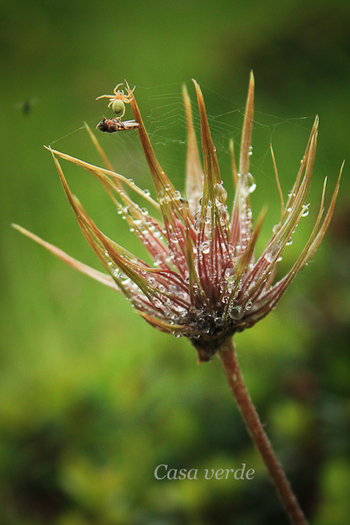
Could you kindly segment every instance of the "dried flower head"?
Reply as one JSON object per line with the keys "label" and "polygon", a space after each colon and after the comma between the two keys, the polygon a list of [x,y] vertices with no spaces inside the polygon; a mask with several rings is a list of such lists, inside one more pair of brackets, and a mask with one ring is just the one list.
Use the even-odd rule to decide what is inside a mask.
{"label": "dried flower head", "polygon": [[[135,97],[129,87],[127,98],[131,105],[143,149],[155,187],[157,202],[147,192],[140,189],[131,181],[114,171],[90,130],[90,135],[105,162],[106,170],[51,149],[67,197],[85,237],[110,275],[104,274],[84,265],[20,227],[16,227],[44,246],[73,267],[110,287],[120,290],[145,320],[159,330],[188,338],[197,350],[200,361],[208,361],[225,342],[238,331],[251,327],[274,308],[289,284],[311,258],[320,244],[333,214],[339,186],[339,178],[329,207],[324,217],[324,185],[320,208],[313,230],[305,246],[290,271],[278,282],[273,281],[282,255],[300,218],[308,214],[307,198],[316,151],[318,120],[316,116],[297,177],[286,204],[284,204],[272,150],[277,185],[281,201],[280,221],[262,254],[255,260],[254,250],[266,211],[261,212],[254,227],[249,195],[255,188],[255,182],[249,168],[250,162],[254,96],[254,78],[251,74],[242,134],[239,165],[237,170],[231,145],[233,174],[236,191],[232,207],[229,212],[226,192],[220,174],[219,166],[208,123],[204,101],[199,85],[194,80],[201,121],[202,165],[193,126],[190,100],[185,87],[183,93],[186,111],[188,136],[186,189],[185,197],[175,189],[157,160],[145,128]],[[92,173],[101,183],[113,202],[150,254],[153,264],[146,263],[104,235],[90,218],[78,200],[70,191],[57,157],[74,163]],[[135,204],[129,194],[129,189],[145,197],[148,206],[161,213],[161,220],[157,219],[146,209]]]}

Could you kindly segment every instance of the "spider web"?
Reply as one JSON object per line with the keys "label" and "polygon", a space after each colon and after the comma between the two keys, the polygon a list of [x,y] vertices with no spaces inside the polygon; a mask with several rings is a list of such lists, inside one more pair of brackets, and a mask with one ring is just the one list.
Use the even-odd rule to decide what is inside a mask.
{"label": "spider web", "polygon": [[[284,118],[260,112],[256,108],[254,117],[251,164],[250,170],[254,177],[259,191],[252,193],[252,206],[256,216],[264,204],[273,200],[278,206],[279,200],[269,145],[273,145],[278,167],[286,149],[286,136],[294,136],[300,143],[287,148],[294,165],[288,168],[287,178],[282,168],[278,170],[285,199],[299,168],[299,163],[304,151],[313,121],[312,117]],[[156,155],[163,169],[176,188],[183,192],[185,184],[186,150],[187,144],[187,128],[182,91],[183,82],[172,84],[148,87],[137,86],[135,93],[148,134]],[[201,84],[214,145],[217,153],[223,182],[231,200],[234,194],[229,142],[233,138],[236,162],[238,163],[242,125],[244,116],[245,100],[237,102]],[[131,179],[142,189],[150,190],[152,196],[155,197],[147,164],[144,157],[137,130],[120,131],[113,133],[102,133],[94,128],[103,117],[113,118],[114,114],[106,105],[106,112],[88,123],[113,166],[117,172]],[[78,129],[53,142],[51,147],[67,151],[66,144],[70,142],[71,136],[80,133],[79,139],[90,146],[89,140],[84,125]],[[186,84],[192,103],[193,121],[198,143],[200,146],[200,119],[193,84],[189,80]],[[82,159],[93,164],[102,165],[99,156],[89,147],[90,158],[83,157]],[[133,119],[130,106],[126,104],[126,112],[123,120]],[[271,228],[279,220],[277,215],[271,219]],[[97,214],[102,215],[109,210],[109,206]]]}
{"label": "spider web", "polygon": [[[183,189],[186,157],[186,122],[182,91],[183,81],[178,83],[149,87],[137,86],[135,93],[146,128],[157,157],[168,176],[179,189]],[[211,133],[218,157],[224,182],[230,176],[231,170],[226,168],[230,166],[229,140],[234,139],[236,161],[238,159],[241,133],[243,121],[245,100],[239,103],[201,84],[206,106]],[[277,128],[292,126],[298,131],[303,130],[303,145],[310,131],[313,119],[309,117],[285,118],[259,112],[256,107],[254,119],[251,166],[255,177],[263,176],[274,179],[271,160],[270,147],[275,141]],[[120,131],[115,133],[100,133],[96,129],[95,133],[101,145],[111,157],[117,171],[125,176],[140,179],[149,178],[138,137],[137,130]],[[186,83],[192,102],[193,121],[198,141],[200,143],[200,121],[194,88],[190,80]],[[72,134],[85,132],[84,125],[62,137],[49,144],[56,148],[64,139],[68,139]],[[106,106],[106,112],[87,124],[93,129],[103,117],[113,118],[114,114]],[[130,106],[126,105],[126,113],[123,120],[133,119]],[[295,155],[302,155],[302,151],[295,151]]]}

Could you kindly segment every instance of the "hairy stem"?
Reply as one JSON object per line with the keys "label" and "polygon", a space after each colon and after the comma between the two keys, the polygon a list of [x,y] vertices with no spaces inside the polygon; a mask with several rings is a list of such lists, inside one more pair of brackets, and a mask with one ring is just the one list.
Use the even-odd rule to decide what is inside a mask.
{"label": "hairy stem", "polygon": [[232,339],[230,337],[220,348],[218,355],[223,365],[228,382],[231,390],[251,436],[266,466],[275,485],[278,494],[293,525],[307,525],[306,519],[291,488],[284,472],[273,450],[269,440],[263,429],[261,422],[252,402],[241,373]]}

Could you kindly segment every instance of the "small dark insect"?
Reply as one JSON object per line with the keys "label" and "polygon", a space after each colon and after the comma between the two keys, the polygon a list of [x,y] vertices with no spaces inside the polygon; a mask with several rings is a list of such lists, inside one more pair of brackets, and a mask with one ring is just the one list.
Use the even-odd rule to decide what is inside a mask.
{"label": "small dark insect", "polygon": [[33,106],[39,101],[35,98],[36,99],[28,99],[22,102],[16,104],[16,108],[22,112],[24,116],[28,116],[32,110]]}
{"label": "small dark insect", "polygon": [[118,131],[125,131],[135,129],[139,127],[139,123],[133,120],[127,121],[121,121],[117,118],[109,119],[104,118],[103,120],[99,122],[96,128],[103,132],[112,133]]}

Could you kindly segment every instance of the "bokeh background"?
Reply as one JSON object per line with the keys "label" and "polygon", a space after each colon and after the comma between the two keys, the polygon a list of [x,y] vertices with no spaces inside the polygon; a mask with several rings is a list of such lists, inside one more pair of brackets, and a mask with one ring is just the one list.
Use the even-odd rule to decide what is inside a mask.
{"label": "bokeh background", "polygon": [[[90,265],[101,269],[84,240],[63,193],[46,144],[96,164],[99,160],[83,127],[84,120],[94,128],[104,113],[111,118],[106,102],[93,100],[127,78],[133,86],[154,146],[168,175],[182,191],[185,159],[185,135],[181,89],[184,81],[194,99],[192,76],[202,85],[225,182],[230,187],[228,140],[233,135],[237,149],[250,69],[255,70],[256,106],[252,169],[258,186],[253,198],[255,217],[264,203],[269,202],[269,213],[260,246],[267,240],[280,211],[268,144],[273,144],[285,197],[291,188],[315,114],[320,114],[320,135],[310,199],[312,206],[285,255],[281,270],[289,268],[309,234],[316,215],[324,177],[328,176],[328,203],[343,159],[349,157],[350,65],[350,3],[346,1],[271,0],[242,2],[223,0],[120,2],[14,0],[0,3],[1,96],[0,101],[1,215],[0,523],[6,525],[146,525],[283,524],[287,522],[263,466],[250,441],[230,394],[218,361],[196,366],[196,353],[187,341],[158,333],[137,317],[123,298],[69,268],[9,226],[16,222]],[[314,525],[345,525],[350,516],[350,420],[349,387],[350,249],[349,171],[346,164],[335,215],[321,248],[270,316],[236,338],[240,363],[253,399],[303,508]],[[65,172],[73,189],[99,226],[129,249],[140,250],[92,176],[64,164]],[[133,178],[143,189],[152,182],[140,154],[136,132],[98,137],[117,170]],[[180,469],[240,468],[243,463],[256,470],[254,480],[190,481],[156,481],[153,470],[161,463]]]}

